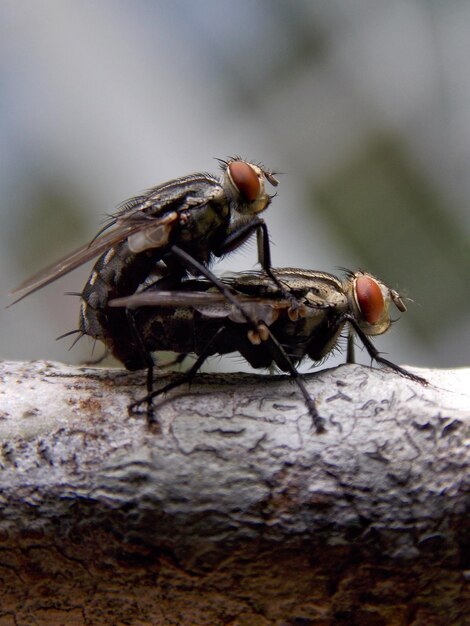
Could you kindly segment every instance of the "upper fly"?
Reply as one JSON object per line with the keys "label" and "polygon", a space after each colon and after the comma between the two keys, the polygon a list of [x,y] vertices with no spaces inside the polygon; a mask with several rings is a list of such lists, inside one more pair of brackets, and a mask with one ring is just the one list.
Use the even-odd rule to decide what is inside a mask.
{"label": "upper fly", "polygon": [[125,314],[119,310],[108,310],[109,299],[131,295],[152,274],[180,278],[189,273],[212,276],[208,269],[214,256],[218,257],[233,251],[256,232],[258,244],[258,259],[265,271],[277,282],[271,271],[271,260],[267,227],[260,215],[269,205],[273,197],[266,192],[266,182],[276,187],[278,182],[273,173],[262,166],[236,157],[221,162],[222,175],[218,177],[208,173],[199,173],[180,177],[157,186],[123,203],[93,240],[35,275],[18,286],[13,293],[18,301],[99,255],[82,292],[78,333],[103,340],[109,349],[120,359],[119,329],[125,321]]}

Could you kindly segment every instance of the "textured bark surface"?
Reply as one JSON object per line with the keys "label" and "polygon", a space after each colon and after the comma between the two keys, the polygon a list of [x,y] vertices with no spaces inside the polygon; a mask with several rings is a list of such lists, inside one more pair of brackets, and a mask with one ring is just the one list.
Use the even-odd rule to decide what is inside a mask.
{"label": "textured bark surface", "polygon": [[6,362],[0,364],[2,383],[0,399],[0,626],[44,624],[211,625],[216,626],[465,625],[470,614],[470,545],[469,496],[470,370],[419,371],[433,383],[426,388],[388,371],[350,365],[307,376],[308,387],[328,425],[326,434],[316,435],[298,391],[287,378],[245,375],[199,376],[189,391],[187,385],[172,392],[159,408],[162,432],[150,432],[143,417],[127,417],[129,399],[143,394],[143,377],[120,370],[77,368],[41,362],[23,364]]}

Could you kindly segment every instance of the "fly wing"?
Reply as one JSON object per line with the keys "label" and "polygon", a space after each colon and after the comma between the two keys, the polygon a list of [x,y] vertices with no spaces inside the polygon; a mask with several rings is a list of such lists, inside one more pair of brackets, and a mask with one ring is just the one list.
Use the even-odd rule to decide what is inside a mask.
{"label": "fly wing", "polygon": [[[83,246],[42,270],[16,287],[10,294],[18,296],[9,306],[18,302],[30,294],[48,284],[56,280],[109,249],[129,236],[142,228],[141,222],[132,221],[134,222],[124,222],[116,228],[111,231],[96,238],[89,244]],[[144,221],[148,226],[148,220]]]}
{"label": "fly wing", "polygon": [[143,307],[181,307],[196,308],[226,303],[228,309],[230,306],[223,294],[219,293],[179,291],[174,291],[154,290],[152,291],[145,291],[124,297],[112,299],[108,303],[110,307],[123,307],[133,309]]}
{"label": "fly wing", "polygon": [[[195,309],[206,317],[227,318],[238,323],[246,323],[246,319],[236,307],[226,299],[224,295],[218,292],[174,291],[155,290],[134,294],[126,297],[113,299],[109,302],[109,307],[125,307],[133,309],[143,307],[178,307]],[[283,309],[288,310],[292,304],[286,300],[279,300],[271,301],[265,298],[258,298],[236,293],[235,297],[250,319],[261,321],[270,326],[276,320]]]}
{"label": "fly wing", "polygon": [[176,210],[181,211],[200,206],[220,197],[222,190],[217,179],[208,174],[196,174],[171,181],[150,189],[147,193],[124,202],[109,222],[90,243],[83,246],[42,270],[16,287],[10,294],[18,296],[9,306],[16,303],[37,290],[56,280],[133,235],[145,231],[150,232],[150,239],[143,234],[144,243],[139,240],[135,243],[143,250],[152,246],[152,235],[157,248],[162,236],[157,236],[159,223],[167,227],[175,218]]}

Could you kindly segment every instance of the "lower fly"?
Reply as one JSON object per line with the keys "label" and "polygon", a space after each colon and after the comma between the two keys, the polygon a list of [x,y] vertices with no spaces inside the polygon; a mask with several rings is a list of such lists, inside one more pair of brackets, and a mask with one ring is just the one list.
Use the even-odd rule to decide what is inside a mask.
{"label": "lower fly", "polygon": [[418,383],[426,384],[425,380],[381,356],[369,337],[387,332],[391,324],[389,308],[393,306],[403,313],[406,309],[403,300],[398,293],[370,274],[363,272],[350,272],[342,279],[326,272],[288,268],[272,270],[282,290],[265,273],[257,272],[234,274],[223,282],[231,295],[230,300],[216,288],[211,280],[185,280],[173,285],[158,283],[152,287],[130,296],[111,300],[110,308],[125,308],[131,316],[146,354],[167,350],[183,355],[192,353],[198,356],[193,366],[179,378],[156,390],[152,390],[144,397],[130,405],[131,410],[191,380],[210,355],[239,352],[253,368],[270,368],[273,364],[293,378],[303,397],[317,433],[324,431],[324,420],[319,413],[314,399],[310,396],[297,366],[305,357],[314,362],[322,361],[337,346],[344,329],[348,328],[348,362],[354,362],[352,337],[357,336],[373,360]]}

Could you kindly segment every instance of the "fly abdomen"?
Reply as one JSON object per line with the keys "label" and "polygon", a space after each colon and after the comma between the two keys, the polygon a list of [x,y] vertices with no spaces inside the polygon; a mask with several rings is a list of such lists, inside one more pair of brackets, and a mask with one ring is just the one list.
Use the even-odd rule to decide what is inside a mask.
{"label": "fly abdomen", "polygon": [[118,359],[123,362],[128,369],[139,369],[147,366],[146,355],[141,355],[132,332],[127,315],[125,310],[109,309],[108,304],[110,299],[134,293],[137,288],[149,275],[155,269],[162,252],[158,250],[150,250],[136,255],[130,252],[128,242],[124,241],[110,249],[98,259],[81,295],[81,303],[79,321],[79,328],[82,333],[96,339],[103,341],[110,352]]}
{"label": "fly abdomen", "polygon": [[109,250],[98,259],[82,292],[79,325],[81,332],[95,338],[102,339],[106,337],[106,310],[108,301],[118,290],[120,279],[127,260],[130,254],[126,241]]}

